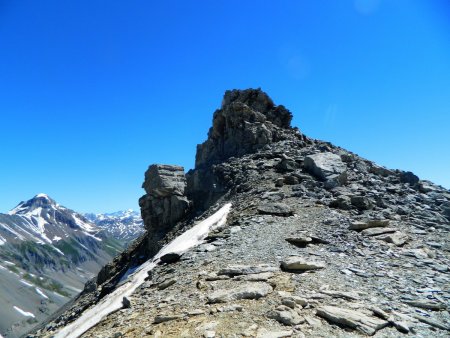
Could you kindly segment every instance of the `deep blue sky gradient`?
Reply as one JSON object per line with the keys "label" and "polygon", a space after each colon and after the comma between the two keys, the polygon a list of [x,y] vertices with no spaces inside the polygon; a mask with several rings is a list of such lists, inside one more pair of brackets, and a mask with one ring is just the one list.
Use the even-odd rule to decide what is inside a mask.
{"label": "deep blue sky gradient", "polygon": [[143,193],[141,186],[146,168],[151,163],[181,164],[187,169],[193,168],[196,144],[205,140],[214,109],[218,109],[225,89],[261,87],[279,104],[284,104],[295,115],[293,123],[309,136],[332,142],[387,167],[411,170],[421,177],[450,188],[450,3],[445,0],[422,1],[418,0],[236,1],[49,1],[0,0],[0,106],[1,120],[0,143],[0,213],[9,210],[19,202],[43,191],[64,205],[79,211],[105,212],[137,207],[137,200]]}

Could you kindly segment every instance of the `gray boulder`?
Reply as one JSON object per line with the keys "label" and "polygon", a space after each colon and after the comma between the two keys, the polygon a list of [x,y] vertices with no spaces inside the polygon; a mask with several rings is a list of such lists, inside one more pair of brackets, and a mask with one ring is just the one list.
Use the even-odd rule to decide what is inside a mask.
{"label": "gray boulder", "polygon": [[323,152],[325,153],[320,153],[306,156],[304,162],[304,168],[311,174],[315,176],[319,179],[326,182],[329,187],[332,188],[337,186],[346,184],[347,180],[347,168],[346,164],[342,161],[340,156],[330,152]]}
{"label": "gray boulder", "polygon": [[145,180],[142,186],[147,193],[139,199],[139,204],[144,225],[148,232],[148,242],[147,247],[150,254],[155,254],[161,246],[160,242],[168,232],[172,229],[175,224],[186,216],[191,207],[191,203],[188,198],[184,195],[186,188],[186,180],[184,174],[184,170],[182,166],[154,164],[150,166],[145,175]]}
{"label": "gray boulder", "polygon": [[305,319],[299,315],[296,311],[285,306],[282,306],[280,309],[274,310],[267,313],[267,317],[275,320],[285,325],[297,325],[302,323],[306,320]]}
{"label": "gray boulder", "polygon": [[407,183],[411,185],[414,185],[418,183],[420,178],[413,173],[409,171],[406,172],[402,172],[400,175],[400,179],[402,183]]}
{"label": "gray boulder", "polygon": [[361,211],[365,210],[369,210],[373,208],[373,204],[371,202],[367,197],[363,196],[351,196],[351,204],[359,210]]}
{"label": "gray boulder", "polygon": [[174,224],[184,216],[188,210],[190,205],[189,200],[183,195],[186,187],[186,180],[184,174],[184,168],[180,166],[155,164],[150,166],[145,175],[145,180],[142,186],[147,193],[139,201],[142,215],[146,229],[165,227]]}
{"label": "gray boulder", "polygon": [[302,257],[296,256],[291,256],[281,262],[281,266],[283,270],[296,272],[297,271],[302,272],[300,271],[315,270],[325,268],[326,266],[324,262],[308,260]]}
{"label": "gray boulder", "polygon": [[395,231],[397,232],[377,236],[376,238],[382,240],[386,242],[391,243],[397,246],[401,246],[405,244],[408,240],[408,235],[402,232],[398,231]]}
{"label": "gray boulder", "polygon": [[184,173],[184,167],[174,165],[152,164],[145,174],[145,180],[142,186],[145,189],[146,193],[156,196],[165,197],[173,195],[183,196],[186,188],[186,179]]}

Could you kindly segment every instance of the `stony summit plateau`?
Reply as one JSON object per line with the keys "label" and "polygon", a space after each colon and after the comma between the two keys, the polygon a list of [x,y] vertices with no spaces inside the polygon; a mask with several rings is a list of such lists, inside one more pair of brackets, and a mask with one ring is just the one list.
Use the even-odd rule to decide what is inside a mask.
{"label": "stony summit plateau", "polygon": [[310,138],[291,126],[292,115],[283,105],[277,105],[260,89],[226,91],[221,108],[214,112],[213,123],[205,142],[197,146],[195,168],[186,173],[181,166],[153,164],[145,174],[144,194],[139,201],[146,232],[111,262],[105,265],[96,278],[87,283],[82,293],[32,332],[28,337],[264,337],[448,337],[450,333],[449,301],[450,191],[429,181],[421,180],[411,172],[384,168],[349,151],[325,142]]}

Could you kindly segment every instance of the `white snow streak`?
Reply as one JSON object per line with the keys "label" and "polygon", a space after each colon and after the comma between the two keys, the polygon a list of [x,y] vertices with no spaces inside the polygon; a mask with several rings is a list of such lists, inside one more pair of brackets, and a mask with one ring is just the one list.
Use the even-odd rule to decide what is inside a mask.
{"label": "white snow streak", "polygon": [[48,299],[48,296],[43,293],[42,290],[36,287],[35,289],[37,293],[43,297],[43,298]]}
{"label": "white snow streak", "polygon": [[53,249],[62,255],[65,256],[63,252],[59,249],[53,246],[52,247]]}
{"label": "white snow streak", "polygon": [[29,312],[27,312],[23,310],[16,306],[14,306],[14,309],[24,316],[31,317],[35,318],[35,315],[33,313]]}
{"label": "white snow streak", "polygon": [[193,247],[202,243],[204,239],[210,231],[224,225],[228,214],[231,208],[231,203],[228,203],[210,217],[196,225],[182,234],[160,250],[154,258],[144,263],[135,273],[131,275],[129,281],[119,287],[113,292],[102,299],[98,304],[84,312],[78,319],[55,334],[54,338],[75,338],[81,335],[99,322],[109,314],[120,309],[122,306],[123,297],[129,297],[145,280],[148,275],[148,271],[152,270],[158,263],[161,257],[168,253],[176,253],[181,254]]}
{"label": "white snow streak", "polygon": [[32,286],[34,285],[30,283],[22,279],[21,278],[20,282],[25,285],[28,286]]}
{"label": "white snow streak", "polygon": [[94,229],[91,224],[87,223],[82,220],[75,214],[72,215],[72,216],[76,224],[82,229],[89,232],[92,232]]}

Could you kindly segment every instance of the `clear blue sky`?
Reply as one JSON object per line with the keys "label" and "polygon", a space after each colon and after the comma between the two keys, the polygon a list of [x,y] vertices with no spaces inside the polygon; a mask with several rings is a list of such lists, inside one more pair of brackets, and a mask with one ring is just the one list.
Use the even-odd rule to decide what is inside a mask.
{"label": "clear blue sky", "polygon": [[450,189],[450,3],[446,0],[410,0],[380,1],[373,0],[273,1],[96,1],[0,0],[0,110],[1,116],[0,147],[0,213],[41,192],[45,192],[64,205],[79,211],[105,212],[137,207],[137,200],[143,193],[141,186],[146,168],[152,163],[182,164],[186,169],[193,168],[196,144],[204,141],[215,109],[219,107],[225,89],[261,87],[279,104],[283,104],[294,113],[294,124],[309,136],[329,141],[388,167],[410,170]]}

